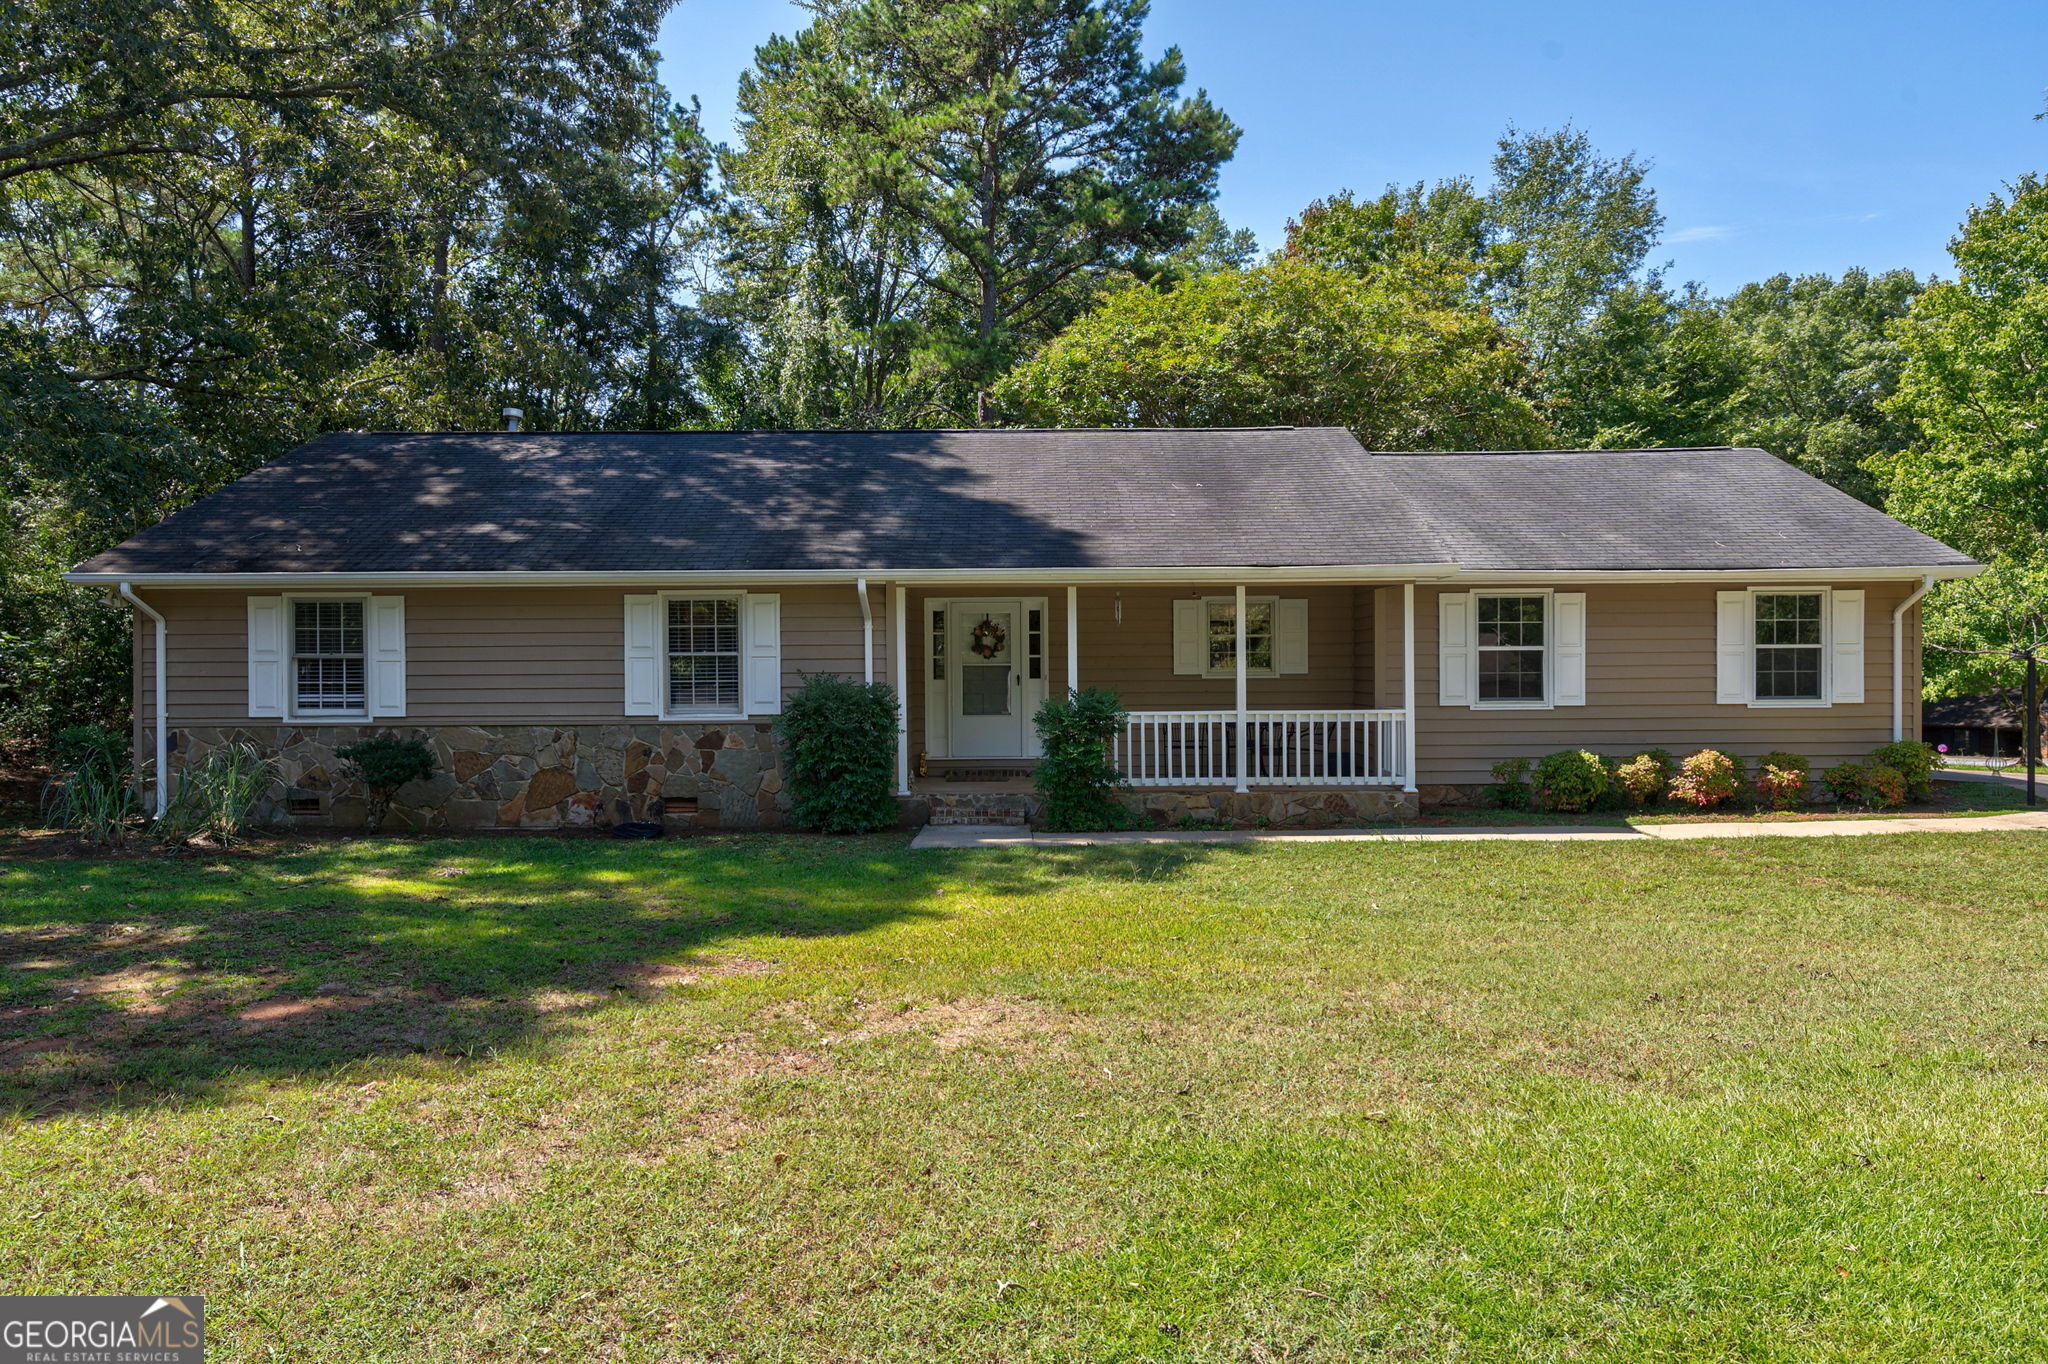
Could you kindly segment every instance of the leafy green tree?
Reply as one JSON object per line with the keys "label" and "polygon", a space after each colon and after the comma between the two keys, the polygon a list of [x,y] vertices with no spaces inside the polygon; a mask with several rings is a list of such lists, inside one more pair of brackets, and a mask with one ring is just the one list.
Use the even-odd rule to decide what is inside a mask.
{"label": "leafy green tree", "polygon": [[824,187],[834,198],[878,204],[930,254],[910,256],[933,313],[918,320],[918,344],[961,395],[972,394],[976,421],[987,416],[987,387],[1010,361],[1084,310],[1099,279],[1117,273],[1153,274],[1156,260],[1184,247],[1193,233],[1195,212],[1213,197],[1218,167],[1233,153],[1239,130],[1201,93],[1182,98],[1185,68],[1176,48],[1149,62],[1140,48],[1147,0],[819,0],[820,19],[833,26],[832,42],[797,47],[789,77],[774,86],[791,121],[829,149]]}
{"label": "leafy green tree", "polygon": [[1922,436],[1911,448],[1873,460],[1892,513],[1991,565],[1978,579],[1944,584],[1927,600],[1926,636],[1933,648],[1927,657],[1930,691],[1936,695],[2014,685],[2019,667],[2000,655],[2014,649],[2048,650],[2048,181],[2029,175],[1974,208],[1951,245],[1958,276],[1926,287],[1892,331],[1904,353],[1904,367],[1888,411],[1917,422]]}
{"label": "leafy green tree", "polygon": [[1541,446],[1549,435],[1528,397],[1523,349],[1483,311],[1445,307],[1433,295],[1394,278],[1367,278],[1298,260],[1281,260],[1255,270],[1218,272],[1194,278],[1167,292],[1133,288],[1116,294],[1008,374],[996,387],[996,403],[1008,419],[1048,425],[1169,426],[1290,424],[1347,426],[1369,447],[1394,450]]}
{"label": "leafy green tree", "polygon": [[0,372],[0,487],[11,513],[1,541],[0,642],[8,663],[47,654],[56,640],[90,649],[60,674],[17,665],[0,670],[0,710],[18,733],[70,719],[113,719],[127,662],[116,615],[56,582],[54,574],[321,429],[343,426],[492,426],[506,402],[527,408],[537,425],[670,424],[701,412],[687,378],[697,337],[686,301],[688,249],[708,195],[710,156],[691,111],[674,106],[652,77],[657,0],[602,0],[570,10],[546,0],[479,0],[459,7],[362,0],[271,7],[25,0],[0,34]]}
{"label": "leafy green tree", "polygon": [[1360,200],[1348,192],[1316,202],[1290,223],[1284,254],[1363,274],[1391,271],[1410,275],[1432,288],[1466,293],[1472,303],[1486,302],[1529,344],[1540,368],[1577,339],[1615,291],[1639,277],[1664,223],[1643,164],[1631,155],[1614,158],[1601,155],[1584,132],[1569,126],[1544,133],[1509,128],[1496,145],[1492,182],[1482,194],[1467,177],[1388,188],[1376,199]]}

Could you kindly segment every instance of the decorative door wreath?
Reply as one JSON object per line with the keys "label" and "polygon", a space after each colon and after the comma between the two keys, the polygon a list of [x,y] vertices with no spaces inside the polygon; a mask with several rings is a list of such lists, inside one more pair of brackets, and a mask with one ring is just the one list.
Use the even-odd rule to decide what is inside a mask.
{"label": "decorative door wreath", "polygon": [[970,649],[985,659],[992,659],[1003,651],[1006,643],[1006,630],[986,615],[983,620],[971,629]]}

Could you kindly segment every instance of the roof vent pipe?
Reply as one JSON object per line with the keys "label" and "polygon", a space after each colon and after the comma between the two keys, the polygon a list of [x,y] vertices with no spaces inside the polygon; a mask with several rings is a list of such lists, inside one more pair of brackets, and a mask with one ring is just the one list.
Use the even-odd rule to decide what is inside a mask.
{"label": "roof vent pipe", "polygon": [[522,428],[524,412],[521,408],[508,406],[502,409],[502,415],[505,420],[505,429],[510,432],[519,432]]}

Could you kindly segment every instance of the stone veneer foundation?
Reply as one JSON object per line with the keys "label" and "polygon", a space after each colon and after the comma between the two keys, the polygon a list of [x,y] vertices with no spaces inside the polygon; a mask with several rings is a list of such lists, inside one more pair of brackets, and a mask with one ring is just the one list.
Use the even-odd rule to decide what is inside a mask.
{"label": "stone veneer foundation", "polygon": [[[254,813],[258,823],[360,828],[365,820],[362,788],[343,774],[335,751],[360,739],[382,734],[422,738],[437,758],[436,776],[400,789],[385,822],[390,831],[601,828],[627,822],[662,820],[672,828],[772,828],[784,825],[788,805],[778,747],[767,724],[741,723],[550,726],[247,726],[185,729],[174,732],[174,769],[223,742],[248,741],[277,763],[278,780]],[[1415,817],[1418,794],[1374,786],[1341,790],[1129,790],[1122,799],[1138,823],[1157,827],[1186,822],[1328,827]],[[1037,822],[1037,798],[1025,792],[916,796],[904,801],[905,823],[958,822],[997,816]],[[1428,786],[1418,796],[1423,807],[1479,805],[1481,787]]]}
{"label": "stone veneer foundation", "polygon": [[176,730],[172,766],[183,765],[221,742],[248,741],[277,763],[279,780],[255,813],[258,822],[362,827],[365,809],[360,784],[345,777],[335,751],[362,738],[383,734],[424,739],[436,757],[436,776],[400,789],[385,820],[386,829],[549,829],[604,826],[665,817],[669,825],[732,828],[778,827],[788,809],[777,745],[766,723],[622,724],[567,726],[248,726]]}

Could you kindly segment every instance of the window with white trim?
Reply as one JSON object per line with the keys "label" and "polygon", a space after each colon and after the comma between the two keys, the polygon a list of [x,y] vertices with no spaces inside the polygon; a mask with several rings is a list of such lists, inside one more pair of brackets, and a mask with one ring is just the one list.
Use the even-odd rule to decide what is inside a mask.
{"label": "window with white trim", "polygon": [[[1236,604],[1234,596],[1206,598],[1207,650],[1207,674],[1211,676],[1234,676],[1236,667]],[[1246,673],[1255,676],[1271,676],[1274,672],[1275,619],[1278,599],[1274,597],[1247,597],[1245,626]]]}
{"label": "window with white trim", "polygon": [[1547,698],[1547,596],[1542,594],[1480,594],[1476,594],[1475,648],[1478,702],[1541,703]]}
{"label": "window with white trim", "polygon": [[365,599],[298,599],[292,602],[292,642],[293,712],[306,716],[367,715],[367,662],[365,640]]}
{"label": "window with white trim", "polygon": [[1821,701],[1824,697],[1826,597],[1822,592],[1756,592],[1752,594],[1752,665],[1753,697],[1758,701]]}
{"label": "window with white trim", "polygon": [[680,715],[697,714],[733,715],[741,713],[742,666],[740,604],[738,596],[667,597],[667,713]]}

